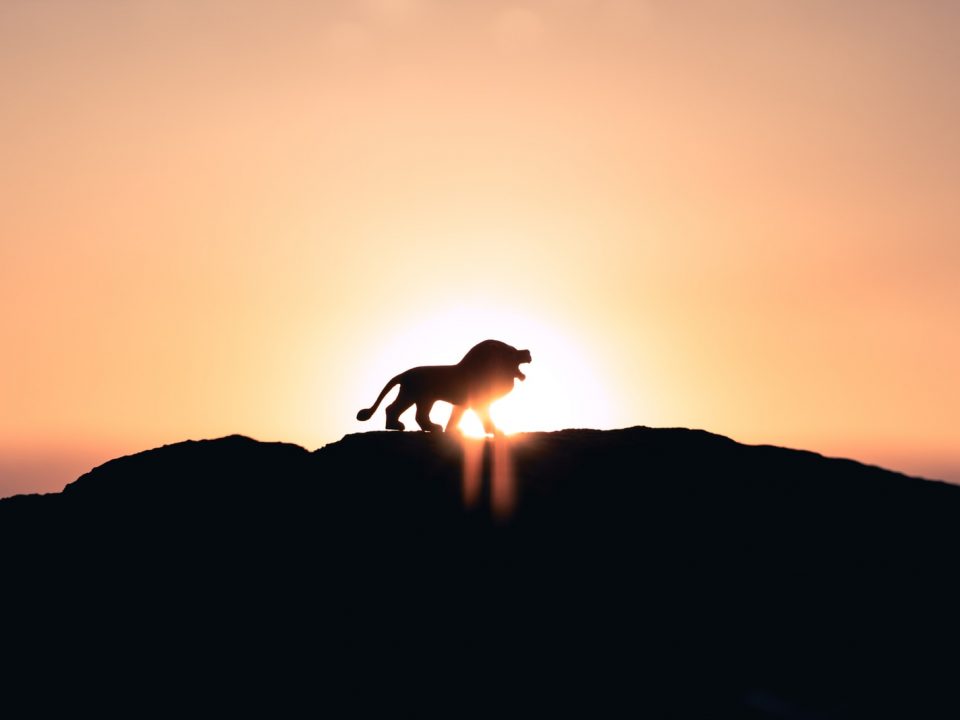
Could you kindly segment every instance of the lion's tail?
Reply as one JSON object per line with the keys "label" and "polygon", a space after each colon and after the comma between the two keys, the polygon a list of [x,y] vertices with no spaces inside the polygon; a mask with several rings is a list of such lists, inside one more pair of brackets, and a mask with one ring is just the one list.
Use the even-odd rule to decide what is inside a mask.
{"label": "lion's tail", "polygon": [[377,398],[374,404],[369,408],[360,410],[357,414],[357,420],[362,421],[366,421],[372,416],[379,406],[383,399],[394,386],[401,382],[402,378],[402,374],[391,379],[384,387]]}

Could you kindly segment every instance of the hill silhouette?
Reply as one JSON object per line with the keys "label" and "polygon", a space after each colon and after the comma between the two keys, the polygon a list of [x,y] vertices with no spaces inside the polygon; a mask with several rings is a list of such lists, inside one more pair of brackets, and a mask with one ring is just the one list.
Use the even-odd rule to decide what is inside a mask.
{"label": "hill silhouette", "polygon": [[[0,530],[4,551],[6,651],[24,671],[38,673],[80,705],[129,708],[120,698],[134,696],[138,708],[333,712],[338,716],[541,716],[561,712],[595,716],[794,718],[957,716],[955,659],[960,648],[960,592],[954,575],[960,541],[960,488],[802,451],[741,444],[700,430],[639,428],[535,433],[464,444],[443,434],[377,432],[354,435],[315,451],[237,436],[179,443],[107,462],[51,496],[17,496],[0,501]],[[509,454],[514,499],[510,515],[492,513],[488,471],[477,500],[465,503],[464,469],[472,452],[488,470],[500,452]]]}

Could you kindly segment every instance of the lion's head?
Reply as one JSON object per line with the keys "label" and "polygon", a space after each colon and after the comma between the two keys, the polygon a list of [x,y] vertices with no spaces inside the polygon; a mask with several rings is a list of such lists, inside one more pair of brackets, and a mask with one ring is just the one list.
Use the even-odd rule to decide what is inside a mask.
{"label": "lion's head", "polygon": [[498,377],[525,380],[525,374],[519,369],[519,365],[532,362],[532,356],[528,349],[520,350],[500,341],[494,340],[486,340],[472,347],[460,362],[460,367],[469,368],[472,375],[477,376]]}
{"label": "lion's head", "polygon": [[522,381],[525,380],[525,375],[520,371],[519,366],[520,364],[524,364],[532,362],[532,357],[530,352],[527,348],[523,350],[516,350],[515,374],[514,376]]}

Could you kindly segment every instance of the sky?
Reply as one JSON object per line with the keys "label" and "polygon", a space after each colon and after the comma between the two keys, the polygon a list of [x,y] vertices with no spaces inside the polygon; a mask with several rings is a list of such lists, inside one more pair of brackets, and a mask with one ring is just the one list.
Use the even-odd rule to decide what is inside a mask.
{"label": "sky", "polygon": [[436,0],[124,0],[0,0],[0,495],[54,491],[109,458],[181,440],[238,433],[317,448],[352,432],[383,429],[382,411],[366,424],[354,420],[390,377],[411,365],[455,363],[472,344],[490,336],[532,351],[526,379],[503,403],[501,422],[513,430],[633,426],[696,427],[752,444],[775,444],[851,458],[913,474],[960,482],[960,47],[960,4],[945,2],[826,1]]}

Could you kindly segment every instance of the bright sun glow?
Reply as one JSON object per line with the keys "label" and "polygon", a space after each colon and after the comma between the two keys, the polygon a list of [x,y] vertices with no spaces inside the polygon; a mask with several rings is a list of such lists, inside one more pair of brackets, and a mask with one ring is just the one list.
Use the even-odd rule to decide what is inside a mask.
{"label": "bright sun glow", "polygon": [[[371,369],[372,386],[411,366],[426,364],[454,364],[476,343],[486,339],[496,339],[531,352],[532,363],[520,366],[526,377],[525,381],[515,381],[514,391],[491,405],[491,414],[495,424],[506,433],[545,430],[557,430],[572,427],[609,427],[611,419],[605,394],[598,380],[599,375],[575,341],[540,319],[536,321],[512,311],[486,307],[462,307],[443,312],[404,332],[387,344],[387,350]],[[480,437],[485,434],[476,414],[468,411],[459,425],[465,435]],[[445,424],[451,409],[447,403],[436,403],[431,416],[434,422]],[[401,418],[408,430],[417,428],[412,408]],[[395,391],[383,403],[389,405]]]}

